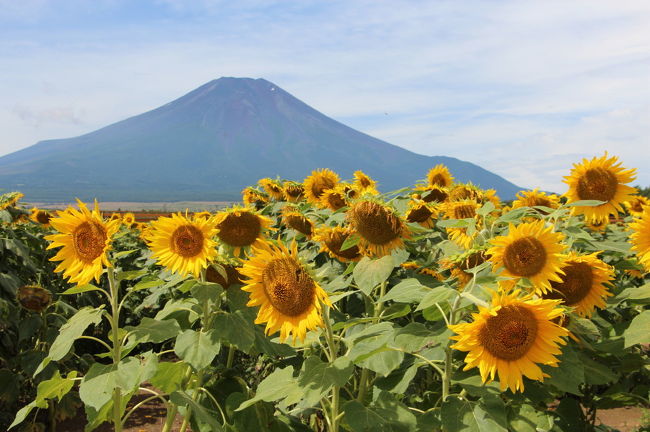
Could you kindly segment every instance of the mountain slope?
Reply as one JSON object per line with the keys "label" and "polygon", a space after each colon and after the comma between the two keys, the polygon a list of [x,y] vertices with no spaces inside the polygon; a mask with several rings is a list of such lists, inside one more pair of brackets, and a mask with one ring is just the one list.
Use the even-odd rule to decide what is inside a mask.
{"label": "mountain slope", "polygon": [[379,181],[381,190],[387,191],[407,186],[424,177],[428,169],[439,163],[445,163],[458,181],[471,181],[485,188],[495,188],[503,199],[512,198],[519,188],[502,178],[473,164],[448,157],[419,155],[354,130],[322,114],[265,79],[221,78],[204,85],[180,98],[158,108],[75,138],[42,141],[30,147],[0,158],[0,188],[22,190],[31,200],[61,200],[73,197],[116,201],[201,200],[239,199],[239,190],[263,177],[280,177],[300,181],[315,168],[332,168],[344,178],[351,178],[353,171],[360,169]]}

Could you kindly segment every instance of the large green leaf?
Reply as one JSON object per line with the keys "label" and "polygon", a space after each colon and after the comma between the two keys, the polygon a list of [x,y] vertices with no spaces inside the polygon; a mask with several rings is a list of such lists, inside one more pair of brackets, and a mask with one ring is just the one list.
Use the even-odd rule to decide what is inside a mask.
{"label": "large green leaf", "polygon": [[151,384],[169,394],[177,390],[181,389],[185,376],[190,366],[182,362],[160,362],[154,375],[150,379]]}
{"label": "large green leaf", "polygon": [[445,286],[439,286],[429,291],[421,300],[416,310],[423,310],[441,303],[446,301],[453,296],[457,294],[457,291],[449,287]]}
{"label": "large green leaf", "polygon": [[116,386],[117,372],[117,367],[114,365],[105,365],[98,363],[94,363],[84,377],[79,386],[79,395],[87,409],[90,408],[94,411],[97,412],[112,399],[114,390]]}
{"label": "large green leaf", "polygon": [[430,292],[432,289],[422,285],[416,278],[410,278],[404,280],[390,289],[379,301],[383,302],[391,300],[396,302],[407,303],[411,303],[420,302],[426,294]]}
{"label": "large green leaf", "polygon": [[116,387],[120,388],[123,395],[136,391],[142,382],[149,380],[155,374],[158,367],[158,356],[150,351],[140,356],[127,357],[119,363],[115,380]]}
{"label": "large green leaf", "polygon": [[214,318],[213,323],[213,330],[217,336],[221,339],[245,352],[249,352],[255,340],[255,325],[245,312],[237,311],[233,313],[229,313],[220,311]]}
{"label": "large green leaf", "polygon": [[343,419],[344,424],[353,432],[373,432],[377,431],[384,432],[406,432],[415,431],[417,425],[417,421],[414,414],[404,405],[396,400],[394,396],[387,392],[381,392],[377,398],[371,405],[367,407],[355,400],[349,401],[343,405],[343,412],[345,412]]}
{"label": "large green leaf", "polygon": [[584,372],[584,365],[577,353],[569,346],[564,346],[562,352],[562,354],[559,358],[559,363],[558,367],[543,366],[543,370],[551,376],[545,380],[545,383],[551,384],[560,390],[581,396],[583,394],[578,387],[585,381]]}
{"label": "large green leaf", "polygon": [[354,371],[354,366],[348,357],[340,357],[331,364],[322,361],[316,356],[311,356],[305,360],[304,364],[298,379],[298,383],[304,392],[303,399],[300,404],[303,407],[308,407],[316,405],[325,394],[335,385],[341,387],[346,384]]}
{"label": "large green leaf", "polygon": [[347,356],[357,365],[371,370],[383,376],[387,376],[393,370],[400,365],[404,357],[404,353],[390,348],[389,344],[393,342],[394,334],[394,330],[391,323],[384,322],[368,326],[359,332],[352,334],[348,339],[348,344],[352,346]]}
{"label": "large green leaf", "polygon": [[627,328],[624,333],[625,343],[625,348],[638,344],[645,344],[650,343],[650,310],[646,310],[635,317]]}
{"label": "large green leaf", "polygon": [[254,397],[242,403],[235,411],[241,411],[248,407],[253,405],[259,401],[266,401],[270,402],[284,399],[288,399],[294,403],[298,402],[302,397],[303,390],[298,384],[297,379],[293,377],[293,367],[289,367],[277,369],[268,376],[259,384]]}
{"label": "large green leaf", "polygon": [[61,400],[63,396],[71,390],[74,384],[74,379],[77,375],[76,371],[70,372],[66,378],[62,378],[58,370],[57,370],[52,378],[41,382],[38,386],[35,400],[18,411],[12,423],[9,427],[10,429],[24,421],[25,419],[34,408],[46,408],[48,399],[56,399]]}
{"label": "large green leaf", "polygon": [[174,351],[177,355],[195,368],[195,370],[201,370],[211,363],[220,350],[220,343],[217,334],[212,330],[207,332],[195,331],[190,329],[183,332],[177,336]]}
{"label": "large green leaf", "polygon": [[450,396],[443,403],[441,409],[441,417],[444,430],[448,432],[507,432],[507,426],[505,423],[505,413],[503,402],[496,396],[492,397],[484,403],[477,403],[462,399],[455,396]]}
{"label": "large green leaf", "polygon": [[193,398],[183,391],[178,391],[170,394],[170,400],[175,404],[179,406],[185,406],[192,409],[193,420],[197,422],[199,426],[199,430],[202,431],[219,432],[223,430],[222,426],[217,420],[219,414],[215,411],[208,409],[204,406],[196,402]]}
{"label": "large green leaf", "polygon": [[146,317],[141,320],[139,325],[134,327],[130,326],[125,327],[125,330],[130,333],[128,345],[149,342],[160,343],[177,336],[181,330],[179,324],[174,320],[158,320]]}
{"label": "large green leaf", "polygon": [[360,260],[355,267],[353,273],[354,279],[359,289],[367,295],[370,295],[373,289],[380,284],[386,281],[392,272],[395,266],[395,259],[390,255],[377,259],[373,259],[365,257]]}

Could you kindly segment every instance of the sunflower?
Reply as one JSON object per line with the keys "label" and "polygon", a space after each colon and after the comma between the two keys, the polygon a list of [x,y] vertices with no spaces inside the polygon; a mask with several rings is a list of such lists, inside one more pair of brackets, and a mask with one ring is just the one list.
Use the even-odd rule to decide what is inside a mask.
{"label": "sunflower", "polygon": [[353,230],[360,235],[359,248],[364,255],[377,256],[384,256],[389,254],[392,250],[403,246],[403,239],[410,236],[408,228],[394,211],[375,201],[369,200],[362,200],[353,204],[347,212],[347,218]]}
{"label": "sunflower", "polygon": [[280,201],[284,199],[284,190],[282,184],[278,180],[274,180],[269,178],[263,178],[258,181],[258,184],[263,187],[266,193],[272,198],[276,200]]}
{"label": "sunflower", "polygon": [[24,194],[17,192],[11,192],[0,195],[0,210],[3,210],[9,207],[15,206],[19,200],[23,198]]}
{"label": "sunflower", "polygon": [[211,216],[212,218],[212,213],[208,211],[200,211],[202,212],[197,212],[192,215],[196,218],[200,218],[209,219]]}
{"label": "sunflower", "polygon": [[490,257],[486,252],[486,246],[477,248],[474,248],[465,252],[464,253],[440,260],[441,268],[450,270],[451,276],[457,279],[459,288],[462,288],[472,279],[473,275],[469,270],[482,264]]}
{"label": "sunflower", "polygon": [[445,202],[449,198],[449,194],[447,188],[443,188],[438,186],[419,186],[414,188],[415,194],[412,196],[416,199],[420,199],[427,203],[440,203]]}
{"label": "sunflower", "polygon": [[71,283],[82,285],[88,284],[93,278],[98,282],[105,266],[111,266],[106,253],[111,249],[111,238],[119,230],[119,222],[115,221],[105,222],[102,218],[96,201],[93,211],[89,211],[86,205],[77,199],[79,210],[69,207],[63,211],[58,211],[56,217],[50,218],[50,225],[60,233],[46,236],[45,239],[51,242],[47,249],[62,247],[50,261],[63,261],[56,267],[55,272],[63,272],[63,276]]}
{"label": "sunflower", "polygon": [[[446,219],[469,219],[476,218],[479,206],[477,202],[468,198],[467,200],[448,202],[443,205],[443,209]],[[467,228],[446,228],[446,232],[448,233],[450,239],[459,246],[468,250],[472,245],[474,240],[478,234],[478,230],[471,234],[468,234]]]}
{"label": "sunflower", "polygon": [[601,220],[591,221],[585,220],[585,225],[593,231],[601,233],[605,232],[607,228],[609,220],[605,219],[606,220]]}
{"label": "sunflower", "polygon": [[291,206],[285,206],[282,211],[282,220],[285,225],[303,234],[308,238],[312,237],[314,230],[314,226],[312,222],[295,207]]}
{"label": "sunflower", "polygon": [[122,223],[125,225],[130,227],[131,226],[135,223],[136,223],[136,219],[134,214],[130,212],[126,212],[122,217]]}
{"label": "sunflower", "polygon": [[612,296],[605,285],[613,279],[613,269],[597,257],[597,253],[581,256],[572,251],[565,259],[562,269],[564,273],[561,277],[562,282],[551,282],[552,290],[544,294],[543,298],[561,300],[565,306],[573,307],[578,315],[589,318],[592,314],[595,307],[605,308],[605,297]]}
{"label": "sunflower", "polygon": [[632,245],[632,250],[636,252],[639,261],[644,267],[647,272],[650,272],[650,207],[645,207],[640,217],[634,219],[632,223],[629,224],[629,228],[634,231],[630,236],[630,241]]}
{"label": "sunflower", "polygon": [[321,207],[325,208],[329,208],[330,210],[335,211],[347,206],[348,205],[346,192],[342,184],[338,184],[332,189],[325,190],[321,196]]}
{"label": "sunflower", "polygon": [[411,200],[408,205],[408,209],[405,216],[407,222],[416,223],[426,228],[433,228],[436,219],[438,215],[438,212],[436,208],[429,204],[420,200]]}
{"label": "sunflower", "polygon": [[52,215],[44,209],[32,208],[30,218],[32,221],[41,225],[44,227],[50,227],[50,220],[52,217]]}
{"label": "sunflower", "polygon": [[[223,264],[218,262],[214,262],[207,267],[206,272],[206,281],[216,283],[218,283],[224,290],[229,288],[232,284],[240,284],[242,276],[239,272],[237,268],[229,264]],[[217,266],[221,267],[222,272],[217,269]]]}
{"label": "sunflower", "polygon": [[[560,204],[558,195],[553,194],[547,195],[545,192],[535,189],[531,191],[521,191],[517,193],[517,199],[512,204],[512,208],[543,206],[548,208],[557,209]],[[539,210],[541,214],[546,214],[546,212]]]}
{"label": "sunflower", "polygon": [[29,285],[27,286],[23,286],[18,289],[16,297],[20,305],[27,310],[34,312],[39,313],[46,309],[51,303],[52,299],[52,295],[50,291],[40,286],[34,285]]}
{"label": "sunflower", "polygon": [[304,199],[304,188],[302,184],[294,182],[285,182],[283,187],[285,200],[291,202],[298,202]]}
{"label": "sunflower", "polygon": [[[355,179],[354,184],[354,188],[362,194],[367,193],[373,195],[378,195],[378,192],[376,188],[377,182],[371,178],[362,171],[358,170],[353,173]],[[349,198],[354,198],[353,196]]]}
{"label": "sunflower", "polygon": [[242,192],[242,201],[247,205],[253,205],[256,209],[260,209],[264,207],[269,201],[269,197],[262,192],[250,187],[246,187]]}
{"label": "sunflower", "polygon": [[317,170],[312,171],[311,175],[306,178],[303,183],[304,185],[305,194],[307,201],[314,205],[318,206],[321,205],[321,197],[326,190],[334,188],[339,181],[339,176],[334,172],[328,169]]}
{"label": "sunflower", "polygon": [[122,217],[120,213],[111,213],[110,217],[109,218],[110,221],[119,221],[121,224]]}
{"label": "sunflower", "polygon": [[496,194],[496,190],[494,189],[489,189],[484,191],[483,196],[483,202],[487,202],[488,201],[492,203],[495,207],[496,209],[500,208],[502,204],[500,198]]}
{"label": "sunflower", "polygon": [[217,235],[222,244],[232,248],[234,256],[239,256],[242,250],[263,242],[264,231],[269,230],[272,223],[270,219],[257,213],[251,209],[239,206],[235,206],[217,214],[215,220],[219,231]]}
{"label": "sunflower", "polygon": [[479,307],[479,312],[472,314],[473,321],[449,326],[457,335],[449,338],[456,341],[452,348],[467,352],[464,371],[478,366],[483,382],[492,382],[497,374],[502,392],[508,388],[513,392],[524,391],[523,375],[533,380],[543,381],[547,376],[537,364],[555,366],[559,365],[557,357],[561,352],[559,345],[566,343],[563,337],[567,337],[569,332],[552,321],[563,315],[562,309],[558,307],[560,300],[532,299],[530,295],[519,299],[519,289],[509,293],[494,292],[490,307]]}
{"label": "sunflower", "polygon": [[317,230],[314,240],[321,244],[321,251],[326,252],[333,258],[343,262],[348,262],[359,261],[362,257],[360,253],[359,247],[355,245],[347,249],[341,250],[342,246],[352,233],[351,229],[336,226],[338,227],[324,227]]}
{"label": "sunflower", "polygon": [[473,200],[477,202],[483,202],[484,198],[484,194],[482,190],[471,183],[465,184],[458,184],[453,187],[449,189],[449,194],[448,201],[456,201]]}
{"label": "sunflower", "polygon": [[562,253],[566,246],[561,243],[564,238],[564,234],[552,232],[552,226],[546,227],[544,221],[539,220],[531,223],[522,223],[517,226],[510,224],[508,235],[495,237],[491,240],[492,246],[488,251],[494,270],[504,266],[503,275],[518,278],[528,278],[539,294],[551,290],[551,281],[562,282]]}
{"label": "sunflower", "polygon": [[321,313],[322,304],[332,306],[328,296],[298,259],[297,245],[294,241],[288,250],[283,244],[275,246],[265,243],[253,247],[253,257],[245,262],[240,272],[249,279],[241,289],[248,292],[250,296],[247,306],[260,306],[255,324],[266,323],[266,333],[270,334],[280,331],[280,338],[282,342],[291,337],[295,345],[297,339],[304,341],[307,330],[313,330],[324,325]]}
{"label": "sunflower", "polygon": [[625,184],[634,181],[636,169],[624,169],[616,156],[609,158],[606,151],[603,156],[599,158],[595,157],[591,160],[583,159],[582,164],[574,164],[570,176],[565,177],[564,182],[568,184],[569,189],[565,194],[569,204],[581,200],[593,200],[604,201],[602,205],[588,207],[584,206],[572,206],[572,214],[576,215],[583,214],[585,218],[592,221],[605,220],[610,216],[623,211],[621,204],[631,199],[636,189]]}
{"label": "sunflower", "polygon": [[644,196],[640,195],[635,195],[629,200],[624,202],[624,204],[629,213],[630,214],[635,217],[639,217],[643,212],[644,207],[650,206],[650,200]]}
{"label": "sunflower", "polygon": [[214,219],[196,218],[189,218],[178,213],[169,217],[163,216],[150,223],[150,227],[145,237],[154,257],[160,265],[167,267],[171,271],[185,276],[190,273],[197,277],[217,255],[216,244],[213,238],[217,233]]}
{"label": "sunflower", "polygon": [[452,185],[454,178],[451,174],[448,168],[443,164],[439,164],[434,167],[430,169],[427,175],[427,181],[429,186],[448,187]]}

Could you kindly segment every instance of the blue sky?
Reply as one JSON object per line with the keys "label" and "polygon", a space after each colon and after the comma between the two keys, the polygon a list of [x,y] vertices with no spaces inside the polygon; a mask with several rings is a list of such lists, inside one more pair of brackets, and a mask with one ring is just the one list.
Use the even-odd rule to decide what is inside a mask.
{"label": "blue sky", "polygon": [[524,1],[425,1],[337,0],[322,1],[188,0],[0,0],[0,156],[44,140],[79,135],[163,104],[219,76],[264,77],[320,111],[352,127],[421,154],[454,156],[478,164],[524,187],[538,187],[563,193],[562,176],[568,175],[572,164],[606,151],[620,157],[625,167],[637,167],[639,184],[650,186],[650,30],[650,3],[646,1]]}

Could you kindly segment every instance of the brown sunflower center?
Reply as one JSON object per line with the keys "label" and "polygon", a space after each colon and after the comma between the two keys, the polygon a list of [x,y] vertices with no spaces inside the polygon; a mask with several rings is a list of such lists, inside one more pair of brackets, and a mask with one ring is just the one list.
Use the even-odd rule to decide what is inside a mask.
{"label": "brown sunflower center", "polygon": [[471,218],[475,217],[476,213],[476,207],[472,205],[459,205],[454,208],[453,214],[455,219],[464,219]]}
{"label": "brown sunflower center", "polygon": [[227,278],[225,280],[221,272],[217,271],[213,265],[208,266],[206,272],[206,280],[209,282],[217,283],[221,285],[225,289],[229,288],[230,285],[235,284],[241,283],[241,275],[235,267],[224,263],[221,267],[222,267],[226,274]]}
{"label": "brown sunflower center", "polygon": [[543,244],[534,237],[525,237],[516,240],[506,246],[503,259],[505,268],[513,274],[517,276],[529,277],[538,274],[545,265],[547,254]]}
{"label": "brown sunflower center", "polygon": [[589,169],[579,178],[577,186],[577,193],[579,198],[583,200],[591,200],[610,201],[615,195],[617,190],[618,182],[614,173],[606,169],[598,167]]}
{"label": "brown sunflower center", "polygon": [[427,221],[431,217],[433,213],[428,207],[424,205],[417,206],[410,210],[407,216],[407,222],[411,222],[419,223]]}
{"label": "brown sunflower center", "polygon": [[38,286],[29,285],[20,287],[17,292],[17,298],[19,302],[25,309],[36,312],[40,312],[50,304],[52,296],[50,291]]}
{"label": "brown sunflower center", "polygon": [[457,187],[451,191],[450,196],[450,201],[458,201],[468,199],[474,199],[478,197],[478,194],[473,190],[469,188],[465,187]]}
{"label": "brown sunflower center", "polygon": [[103,225],[94,221],[86,221],[75,228],[73,232],[73,242],[76,254],[79,259],[87,263],[90,263],[103,254],[106,244],[107,236],[107,231]]}
{"label": "brown sunflower center", "polygon": [[185,258],[193,257],[201,253],[203,248],[204,238],[203,233],[196,227],[192,225],[182,225],[173,232],[171,238],[171,248],[173,252]]}
{"label": "brown sunflower center", "polygon": [[286,188],[286,191],[287,195],[293,198],[297,198],[301,196],[303,193],[303,187],[301,186],[295,186],[291,185]]}
{"label": "brown sunflower center", "polygon": [[524,356],[535,342],[538,330],[538,325],[534,314],[528,308],[521,306],[512,305],[503,307],[497,312],[496,316],[490,316],[480,331],[478,337],[481,343],[489,353],[502,360],[516,360]]}
{"label": "brown sunflower center", "polygon": [[483,251],[477,252],[471,254],[460,262],[459,268],[463,270],[467,270],[478,266],[486,261],[488,257]]}
{"label": "brown sunflower center", "polygon": [[567,306],[575,305],[587,296],[591,289],[593,281],[593,275],[591,267],[587,263],[581,262],[572,262],[562,269],[566,274],[561,276],[562,282],[560,283],[551,281],[552,291],[544,295],[544,298],[559,299],[563,300]]}
{"label": "brown sunflower center", "polygon": [[313,227],[311,222],[305,217],[301,215],[293,214],[288,214],[285,218],[287,225],[293,229],[307,236],[311,236],[313,231]]}
{"label": "brown sunflower center", "polygon": [[249,212],[242,212],[238,215],[234,213],[228,214],[218,226],[219,230],[218,237],[225,243],[231,246],[240,247],[249,246],[254,243],[260,234],[262,226],[258,216]]}
{"label": "brown sunflower center", "polygon": [[332,193],[327,196],[327,200],[330,208],[334,210],[337,210],[346,206],[347,204],[343,196],[339,193]]}
{"label": "brown sunflower center", "polygon": [[447,186],[447,180],[445,176],[439,173],[436,174],[429,178],[430,185],[435,186],[443,186],[441,187]]}
{"label": "brown sunflower center", "polygon": [[357,244],[351,247],[341,251],[341,248],[346,239],[348,238],[349,234],[343,232],[335,231],[330,233],[325,240],[325,244],[330,251],[335,255],[339,256],[343,258],[352,260],[358,258],[360,253]]}
{"label": "brown sunflower center", "polygon": [[428,203],[433,202],[444,202],[448,197],[448,193],[441,189],[433,189],[426,192],[422,195],[422,200]]}
{"label": "brown sunflower center", "polygon": [[372,244],[381,245],[388,243],[397,238],[401,235],[402,226],[401,222],[397,216],[380,205],[371,201],[368,201],[357,204],[352,210],[351,215],[351,220],[357,232],[365,239]]}
{"label": "brown sunflower center", "polygon": [[44,211],[38,211],[36,215],[36,217],[37,221],[41,224],[46,225],[50,222],[51,217],[50,214]]}
{"label": "brown sunflower center", "polygon": [[268,299],[275,309],[287,316],[297,316],[306,312],[313,303],[315,294],[315,283],[301,265],[292,258],[280,258],[272,261],[266,266],[263,272],[262,277],[263,286]]}
{"label": "brown sunflower center", "polygon": [[361,176],[359,179],[359,183],[362,188],[368,188],[372,186],[372,182],[371,181],[368,177],[364,176]]}
{"label": "brown sunflower center", "polygon": [[318,200],[326,190],[332,189],[336,185],[335,181],[327,177],[321,175],[317,178],[316,178],[311,187],[311,192]]}

